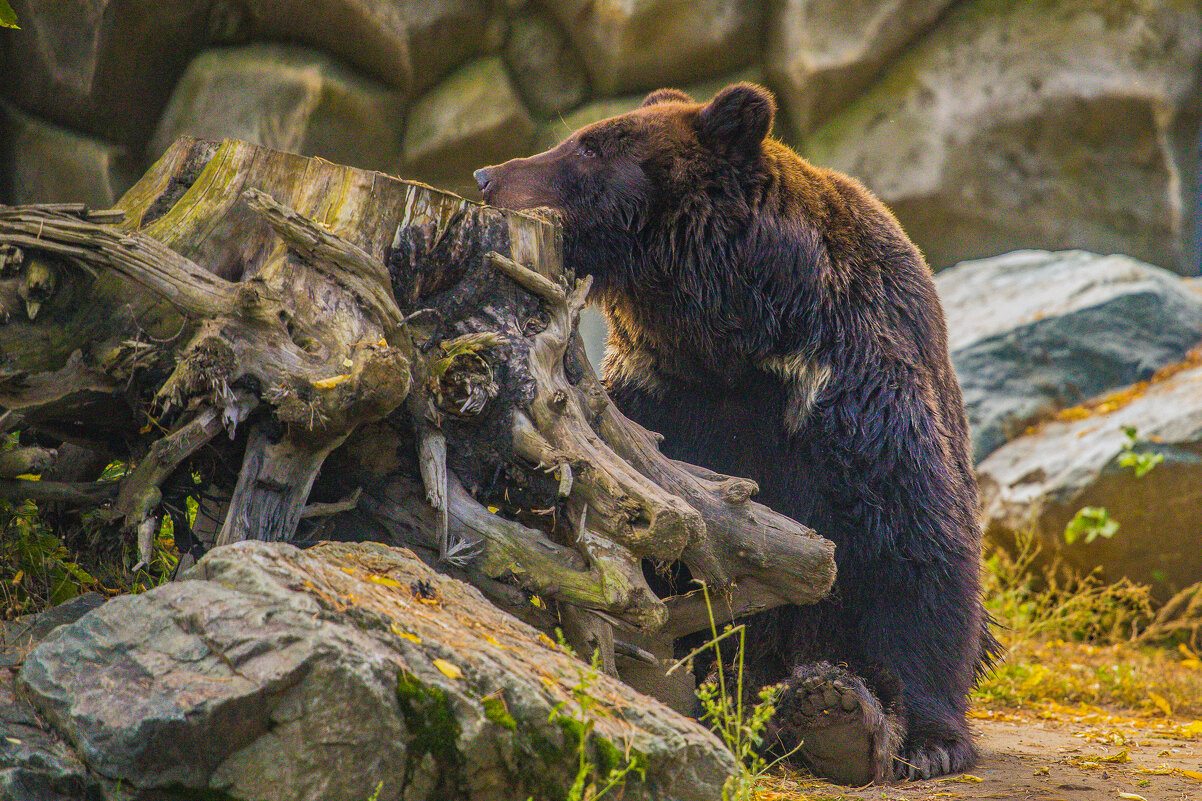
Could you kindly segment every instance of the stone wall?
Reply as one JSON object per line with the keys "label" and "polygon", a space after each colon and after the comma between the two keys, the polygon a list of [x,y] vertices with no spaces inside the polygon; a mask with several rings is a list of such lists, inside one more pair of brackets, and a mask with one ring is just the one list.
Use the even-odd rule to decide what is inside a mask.
{"label": "stone wall", "polygon": [[815,161],[857,175],[891,205],[936,268],[1021,247],[1121,252],[1186,275],[1200,272],[1195,230],[1202,37],[1198,3],[1176,0],[543,0],[12,0],[23,29],[0,31],[0,199],[9,203],[78,200],[108,205],[181,133],[232,137],[432,182],[473,196],[471,169],[543,147],[579,124],[634,107],[648,88],[679,85],[703,99],[730,79],[761,80],[776,89],[784,110],[776,133]]}

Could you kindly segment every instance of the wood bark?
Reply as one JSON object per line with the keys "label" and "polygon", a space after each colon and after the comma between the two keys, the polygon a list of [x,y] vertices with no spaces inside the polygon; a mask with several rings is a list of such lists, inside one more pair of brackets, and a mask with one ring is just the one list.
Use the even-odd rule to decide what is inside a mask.
{"label": "wood bark", "polygon": [[[644,570],[680,561],[707,587],[717,622],[784,603],[811,604],[833,583],[833,547],[810,530],[752,501],[755,484],[669,460],[657,450],[656,437],[620,415],[586,359],[575,328],[590,286],[564,269],[560,230],[554,219],[488,208],[416,183],[236,142],[179,140],[112,211],[65,205],[0,208],[0,398],[7,412],[3,425],[30,443],[0,455],[0,494],[100,509],[137,541],[141,560],[149,561],[168,492],[204,494],[196,533],[213,542],[369,537],[408,546],[431,563],[479,586],[492,601],[545,628],[560,625],[579,649],[599,649],[606,670],[635,663],[645,689],[669,696],[656,657],[671,653],[672,639],[709,626],[710,613],[699,592],[661,599],[649,586]],[[17,477],[32,470],[79,478],[55,463],[59,451],[84,464],[116,458],[132,466],[119,480],[34,481]]]}

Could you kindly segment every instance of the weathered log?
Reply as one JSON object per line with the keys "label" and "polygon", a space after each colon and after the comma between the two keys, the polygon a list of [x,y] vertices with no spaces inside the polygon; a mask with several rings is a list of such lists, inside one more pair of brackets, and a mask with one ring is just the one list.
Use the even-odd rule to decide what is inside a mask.
{"label": "weathered log", "polygon": [[[360,536],[400,543],[479,587],[495,602],[526,618],[554,622],[531,599],[543,599],[578,648],[600,648],[605,669],[616,669],[613,624],[641,636],[616,648],[643,665],[670,651],[670,639],[709,626],[709,612],[696,595],[660,599],[646,582],[643,566],[680,561],[708,587],[718,621],[782,603],[813,603],[833,582],[832,546],[806,528],[751,501],[756,485],[675,462],[659,454],[654,437],[615,410],[586,360],[575,329],[590,286],[564,271],[560,231],[554,220],[484,207],[422,185],[241,143],[181,139],[111,211],[98,213],[76,206],[0,208],[0,403],[21,413],[17,423],[78,457],[80,447],[109,454],[135,465],[117,484],[61,485],[56,500],[109,504],[107,514],[137,536],[142,559],[148,561],[171,476],[203,474],[227,510],[211,537],[218,542]],[[5,496],[41,496],[0,469]]]}

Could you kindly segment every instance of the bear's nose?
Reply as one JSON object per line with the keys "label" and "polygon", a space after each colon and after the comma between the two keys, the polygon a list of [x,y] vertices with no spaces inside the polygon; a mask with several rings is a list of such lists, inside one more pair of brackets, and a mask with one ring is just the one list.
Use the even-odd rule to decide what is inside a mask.
{"label": "bear's nose", "polygon": [[490,177],[486,168],[481,168],[472,173],[477,183],[480,190],[484,191],[487,187],[490,181]]}

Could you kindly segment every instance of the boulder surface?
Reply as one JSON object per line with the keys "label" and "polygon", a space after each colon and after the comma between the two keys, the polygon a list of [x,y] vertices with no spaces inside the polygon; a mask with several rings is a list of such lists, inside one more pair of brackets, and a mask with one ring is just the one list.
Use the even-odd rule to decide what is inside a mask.
{"label": "boulder surface", "polygon": [[[53,633],[30,653],[18,677],[19,688],[53,729],[66,737],[104,798],[179,799],[205,796],[262,801],[325,801],[560,798],[575,779],[579,747],[601,775],[634,759],[646,773],[630,774],[625,799],[715,799],[736,762],[706,729],[573,658],[548,638],[490,605],[474,588],[434,573],[407,551],[376,545],[324,544],[304,552],[286,544],[243,542],[210,551],[184,579],[141,595],[120,597]],[[580,692],[596,703],[582,714]]]}
{"label": "boulder surface", "polygon": [[[1156,377],[1082,407],[1066,410],[1060,417],[1001,447],[978,466],[986,537],[1005,547],[1017,549],[1031,536],[1040,548],[1039,563],[1050,566],[1060,561],[1082,576],[1096,569],[1101,579],[1112,582],[1124,577],[1153,586],[1154,597],[1160,601],[1202,579],[1202,556],[1197,535],[1202,529],[1202,504],[1197,503],[1202,480],[1202,351],[1195,351],[1188,360],[1163,370]],[[1066,537],[1066,525],[1084,507],[1102,508],[1119,527],[1109,535]],[[1163,459],[1142,476],[1137,476],[1128,453]],[[1135,428],[1134,443],[1124,429]]]}
{"label": "boulder surface", "polygon": [[1202,20],[1197,3],[1091,0],[1072,2],[969,0],[954,5],[932,31],[904,51],[863,94],[817,127],[803,144],[814,162],[858,176],[891,207],[935,268],[1024,247],[1120,252],[1182,274],[1195,274],[1199,266],[1190,245],[1197,163],[1196,151],[1200,117],[1198,64],[1202,51]]}
{"label": "boulder surface", "polygon": [[1202,295],[1190,283],[1167,271],[1123,256],[1101,256],[1085,252],[1016,251],[1002,256],[964,263],[936,275],[936,284],[945,309],[952,360],[962,386],[973,439],[974,458],[977,462],[1036,421],[1101,393],[1150,378],[1156,370],[1181,360],[1202,338]]}

